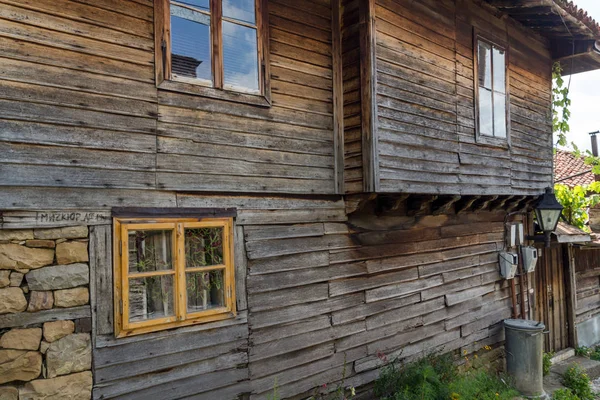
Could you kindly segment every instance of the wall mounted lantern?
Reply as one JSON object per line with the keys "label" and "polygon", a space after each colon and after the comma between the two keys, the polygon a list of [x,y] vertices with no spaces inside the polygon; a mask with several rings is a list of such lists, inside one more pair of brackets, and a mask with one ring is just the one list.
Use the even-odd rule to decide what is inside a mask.
{"label": "wall mounted lantern", "polygon": [[551,187],[547,187],[544,194],[540,198],[534,209],[538,226],[541,231],[543,231],[543,235],[527,236],[527,239],[539,242],[544,241],[546,248],[550,247],[551,234],[556,228],[563,209],[563,207],[557,200]]}

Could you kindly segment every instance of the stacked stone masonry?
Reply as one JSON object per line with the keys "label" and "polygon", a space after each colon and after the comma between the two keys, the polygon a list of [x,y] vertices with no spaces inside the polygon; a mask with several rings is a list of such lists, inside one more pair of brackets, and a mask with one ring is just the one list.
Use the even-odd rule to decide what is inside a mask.
{"label": "stacked stone masonry", "polygon": [[91,319],[90,321],[88,230],[87,226],[48,229],[0,230],[0,400],[30,400],[37,399],[52,400],[91,399],[92,382]]}

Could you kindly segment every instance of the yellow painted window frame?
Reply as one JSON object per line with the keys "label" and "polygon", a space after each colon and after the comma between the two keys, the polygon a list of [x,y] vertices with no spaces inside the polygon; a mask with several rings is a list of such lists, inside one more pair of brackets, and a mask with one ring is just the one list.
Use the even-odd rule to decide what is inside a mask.
{"label": "yellow painted window frame", "polygon": [[[233,318],[236,316],[235,282],[233,246],[233,217],[224,218],[208,218],[200,220],[193,218],[113,218],[114,233],[113,237],[114,293],[115,337],[124,337],[197,324]],[[138,273],[134,276],[145,276],[174,275],[174,316],[133,323],[129,322],[129,294],[128,247],[128,230],[170,230],[174,231],[171,237],[172,243],[173,270]],[[187,312],[186,273],[185,256],[185,237],[184,232],[186,228],[218,228],[223,227],[223,264],[194,268],[190,271],[208,271],[218,269],[224,269],[224,278],[225,306],[204,311],[191,313]]]}

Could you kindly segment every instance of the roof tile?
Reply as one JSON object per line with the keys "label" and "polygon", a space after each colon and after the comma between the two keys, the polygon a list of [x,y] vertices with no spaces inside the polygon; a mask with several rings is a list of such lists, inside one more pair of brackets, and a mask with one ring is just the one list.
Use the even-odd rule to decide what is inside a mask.
{"label": "roof tile", "polygon": [[576,157],[570,152],[561,150],[557,150],[554,156],[554,167],[555,183],[563,184],[572,187],[579,185],[588,185],[595,181],[595,177],[592,172],[592,168],[590,165],[586,165],[583,157]]}

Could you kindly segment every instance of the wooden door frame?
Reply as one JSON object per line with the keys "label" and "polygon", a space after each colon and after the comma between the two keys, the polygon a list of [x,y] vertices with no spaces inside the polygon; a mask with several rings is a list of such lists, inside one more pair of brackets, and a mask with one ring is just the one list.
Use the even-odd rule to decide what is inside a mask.
{"label": "wooden door frame", "polygon": [[[567,348],[576,346],[575,316],[575,290],[574,267],[572,247],[572,243],[559,243],[555,240],[551,243],[552,251],[548,251],[543,247],[537,247],[541,255],[540,259],[536,268],[536,272],[531,275],[535,297],[535,301],[530,303],[535,307],[532,310],[532,317],[540,320],[546,323],[546,328],[556,330],[552,323],[554,310],[550,311],[548,303],[545,299],[546,295],[547,287],[542,288],[538,287],[538,281],[537,274],[543,274],[542,281],[547,281],[548,277],[544,274],[551,273],[554,269],[553,264],[560,263],[562,278],[559,283],[564,291],[563,300],[559,307],[564,307],[564,320],[559,323],[565,324],[567,329],[566,336],[561,334],[562,347]],[[557,251],[557,259],[553,261],[549,260],[555,248]],[[550,349],[554,348],[554,343],[550,343]],[[550,321],[545,321],[547,315]],[[538,270],[543,267],[545,271]],[[558,294],[553,292],[553,296]],[[537,307],[539,303],[541,307]]]}
{"label": "wooden door frame", "polygon": [[563,251],[563,263],[566,267],[566,275],[567,279],[565,283],[566,297],[567,304],[566,305],[568,328],[569,326],[568,335],[568,345],[573,348],[577,347],[578,340],[575,323],[576,315],[576,291],[575,268],[575,260],[573,252],[573,244],[571,243],[561,244],[564,249],[566,246],[566,251]]}

